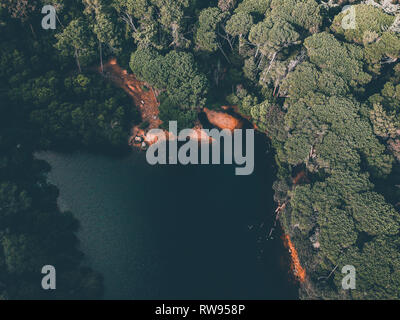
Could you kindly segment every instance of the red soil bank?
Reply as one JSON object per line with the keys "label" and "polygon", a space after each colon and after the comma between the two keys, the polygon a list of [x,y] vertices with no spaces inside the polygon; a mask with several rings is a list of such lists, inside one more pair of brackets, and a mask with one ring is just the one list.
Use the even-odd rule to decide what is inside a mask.
{"label": "red soil bank", "polygon": [[242,128],[243,124],[241,120],[238,119],[231,115],[224,112],[219,112],[211,110],[207,109],[209,108],[204,108],[203,110],[207,116],[208,119],[210,123],[217,127],[221,129],[227,129],[232,131],[236,129]]}
{"label": "red soil bank", "polygon": [[284,243],[285,245],[288,249],[291,256],[291,268],[295,276],[301,283],[305,282],[306,275],[306,271],[305,270],[301,265],[298,255],[297,251],[292,242],[289,235],[285,235],[284,238]]}

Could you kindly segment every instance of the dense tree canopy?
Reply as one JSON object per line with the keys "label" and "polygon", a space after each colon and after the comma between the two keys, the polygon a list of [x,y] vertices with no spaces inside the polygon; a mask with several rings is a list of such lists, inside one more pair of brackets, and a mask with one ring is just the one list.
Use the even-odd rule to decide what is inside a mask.
{"label": "dense tree canopy", "polygon": [[[57,190],[46,182],[47,165],[32,158],[33,151],[48,148],[66,150],[78,148],[123,149],[133,124],[139,119],[138,113],[125,93],[108,82],[103,66],[105,60],[114,57],[126,69],[155,89],[160,103],[160,117],[162,121],[177,120],[180,127],[193,127],[203,106],[217,109],[223,105],[233,105],[272,141],[278,170],[275,199],[282,208],[280,219],[285,233],[291,237],[307,273],[306,283],[301,286],[301,297],[308,298],[384,299],[400,297],[399,213],[400,109],[400,50],[399,5],[394,4],[389,8],[384,2],[293,0],[51,0],[57,9],[57,30],[44,31],[40,27],[42,1],[0,0],[0,26],[2,50],[0,54],[0,214],[0,296],[4,298],[30,298],[40,296],[33,284],[36,280],[33,271],[50,258],[65,266],[62,278],[64,288],[56,298],[72,297],[70,288],[75,287],[76,296],[86,298],[100,295],[102,279],[94,272],[81,265],[82,255],[77,248],[77,223],[70,212],[60,212],[56,204]],[[354,265],[357,270],[357,290],[342,291],[340,269],[345,265]],[[350,11],[340,11],[348,3],[354,4],[355,28],[343,28],[343,20]],[[299,171],[307,178],[300,181],[293,178]],[[14,279],[19,279],[15,286],[10,285]]]}

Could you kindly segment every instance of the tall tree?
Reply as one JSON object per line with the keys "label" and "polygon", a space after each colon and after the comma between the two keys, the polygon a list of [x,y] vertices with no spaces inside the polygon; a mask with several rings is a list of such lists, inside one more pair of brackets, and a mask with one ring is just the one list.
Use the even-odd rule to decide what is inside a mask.
{"label": "tall tree", "polygon": [[96,43],[93,32],[90,29],[88,24],[86,20],[82,18],[77,19],[73,20],[62,30],[62,32],[56,35],[57,40],[58,40],[55,46],[59,49],[61,54],[65,56],[73,56],[76,60],[77,65],[80,73],[82,70],[82,64],[87,65],[92,59],[95,53]]}

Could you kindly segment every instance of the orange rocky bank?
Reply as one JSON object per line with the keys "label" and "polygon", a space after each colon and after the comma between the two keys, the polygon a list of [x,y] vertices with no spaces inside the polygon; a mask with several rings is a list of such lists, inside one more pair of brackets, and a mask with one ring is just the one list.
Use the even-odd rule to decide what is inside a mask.
{"label": "orange rocky bank", "polygon": [[[149,122],[149,129],[158,128],[162,122],[159,118],[159,104],[154,89],[144,82],[140,81],[133,75],[124,70],[118,65],[117,60],[114,58],[104,65],[104,71],[103,75],[108,78],[130,95],[133,100],[135,105],[139,107],[143,122]],[[243,124],[242,121],[224,112],[219,112],[204,108],[203,110],[208,118],[209,122],[220,129],[225,129],[232,130],[242,128]],[[305,269],[301,265],[297,252],[289,236],[285,234],[285,244],[288,248],[292,259],[292,270],[300,282],[304,282],[306,275]],[[157,142],[158,136],[153,136],[146,137],[145,131],[136,126],[132,131],[132,136],[130,140],[130,144],[135,144],[143,147]],[[204,142],[210,142],[212,138],[203,134],[201,124],[199,123],[193,128],[197,133],[198,140]],[[224,106],[222,109],[227,110],[233,109],[238,114],[237,108]],[[167,139],[176,138],[171,136],[171,133],[166,132]],[[150,88],[150,90],[144,90],[145,87]]]}
{"label": "orange rocky bank", "polygon": [[305,270],[301,265],[298,255],[297,251],[292,242],[289,235],[286,234],[284,237],[284,241],[285,245],[288,249],[291,257],[291,268],[293,272],[296,277],[301,283],[305,282],[306,275],[306,271]]}

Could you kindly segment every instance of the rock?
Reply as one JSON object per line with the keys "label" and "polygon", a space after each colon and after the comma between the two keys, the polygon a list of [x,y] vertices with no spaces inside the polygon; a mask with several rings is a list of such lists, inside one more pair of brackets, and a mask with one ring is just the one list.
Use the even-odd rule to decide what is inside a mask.
{"label": "rock", "polygon": [[212,124],[220,129],[227,129],[232,131],[232,130],[241,128],[243,126],[242,122],[238,119],[227,113],[214,111],[207,108],[204,108],[204,112],[205,112],[210,123]]}
{"label": "rock", "polygon": [[144,141],[143,137],[137,136],[135,136],[134,141],[136,144],[142,143]]}
{"label": "rock", "polygon": [[141,145],[141,149],[143,150],[147,150],[148,146],[147,146],[146,142],[143,141]]}

